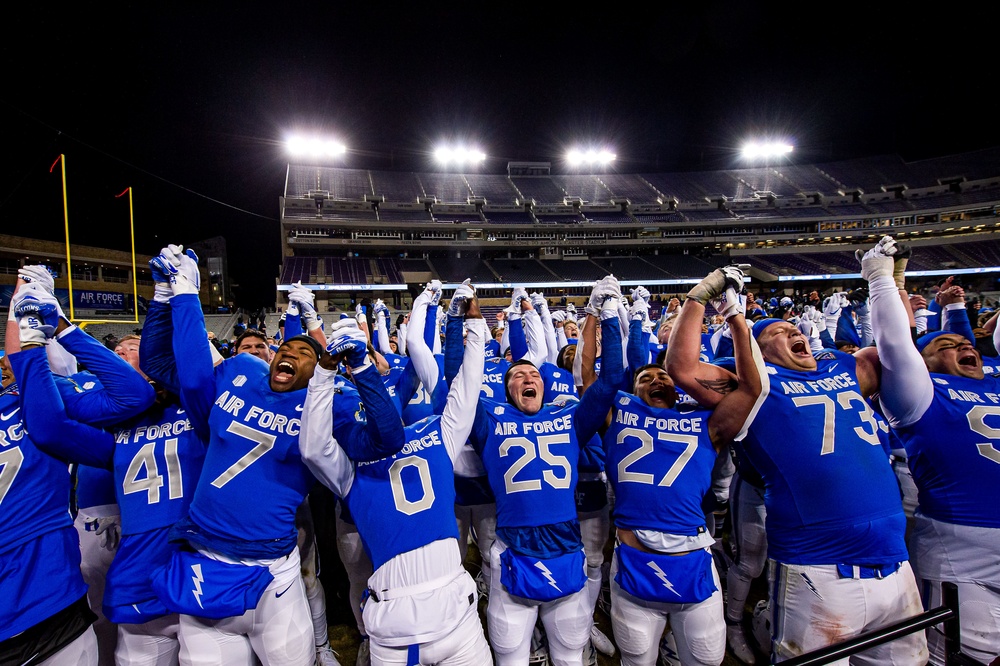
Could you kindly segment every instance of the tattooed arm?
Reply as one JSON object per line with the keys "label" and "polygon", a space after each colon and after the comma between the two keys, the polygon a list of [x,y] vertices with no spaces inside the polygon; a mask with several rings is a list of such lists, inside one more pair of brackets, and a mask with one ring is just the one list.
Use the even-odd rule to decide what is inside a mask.
{"label": "tattooed arm", "polygon": [[684,303],[673,329],[668,344],[666,366],[667,371],[676,384],[704,407],[713,408],[728,394],[736,388],[736,376],[726,369],[700,361],[702,324],[705,312],[705,306],[694,298],[687,298]]}

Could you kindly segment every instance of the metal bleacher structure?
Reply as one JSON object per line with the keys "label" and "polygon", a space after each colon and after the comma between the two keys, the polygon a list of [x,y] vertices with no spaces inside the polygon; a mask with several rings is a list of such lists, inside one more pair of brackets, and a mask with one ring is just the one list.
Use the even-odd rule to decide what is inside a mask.
{"label": "metal bleacher structure", "polygon": [[678,286],[696,280],[714,267],[736,260],[753,265],[752,278],[766,284],[805,280],[856,279],[859,269],[852,250],[890,232],[916,248],[909,268],[917,275],[935,276],[951,272],[991,272],[1000,265],[1000,147],[911,163],[890,155],[835,162],[676,173],[554,174],[548,163],[510,162],[506,174],[382,171],[289,164],[280,214],[283,263],[277,283],[277,307],[292,282],[300,281],[317,289],[320,306],[332,309],[367,293],[400,307],[428,279],[439,279],[448,287],[470,276],[480,288],[497,295],[515,285],[546,290],[547,295],[576,294],[610,271],[627,284],[642,284],[661,293],[687,290]]}

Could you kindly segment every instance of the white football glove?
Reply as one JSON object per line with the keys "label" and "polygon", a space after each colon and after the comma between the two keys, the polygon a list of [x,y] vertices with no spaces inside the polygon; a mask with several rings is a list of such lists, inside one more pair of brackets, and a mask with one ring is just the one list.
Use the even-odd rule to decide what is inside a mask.
{"label": "white football glove", "polygon": [[837,292],[823,300],[823,314],[827,317],[835,317],[839,315],[843,301],[841,297],[841,293]]}
{"label": "white football glove", "polygon": [[364,310],[364,306],[359,302],[356,306],[355,313],[355,317],[356,325],[367,324],[367,315]]}
{"label": "white football glove", "polygon": [[466,307],[466,301],[475,298],[475,291],[471,284],[471,278],[467,278],[462,284],[457,287],[451,299],[448,310],[448,315],[454,317],[459,317],[464,316]]}
{"label": "white football glove", "polygon": [[293,305],[294,305],[300,315],[302,324],[307,331],[312,331],[321,327],[321,323],[317,312],[315,308],[315,293],[307,287],[303,286],[300,281],[292,284],[292,288],[287,295],[290,302],[290,311]]}
{"label": "white football glove", "polygon": [[567,313],[562,310],[553,312],[551,316],[554,323],[562,322],[566,321],[567,317]]}
{"label": "white football glove", "polygon": [[547,300],[541,292],[533,292],[530,296],[530,300],[534,309],[541,315],[547,313],[549,309]]}
{"label": "white football glove", "polygon": [[384,318],[388,327],[389,321],[391,315],[388,306],[387,307],[382,299],[376,299],[373,305],[373,311],[376,315],[381,314]]}
{"label": "white football glove", "polygon": [[161,269],[169,279],[173,295],[198,293],[200,289],[200,276],[197,265],[198,257],[191,249],[185,250],[183,246],[171,244],[162,249],[157,259]]}
{"label": "white football glove", "polygon": [[39,285],[50,294],[54,294],[54,279],[52,274],[46,266],[42,265],[28,265],[18,268],[18,277],[27,283]]}
{"label": "white football glove", "polygon": [[633,302],[628,311],[630,321],[642,321],[645,325],[645,322],[649,321],[649,304],[645,299],[635,297],[636,290],[632,290],[633,294]]}
{"label": "white football glove", "polygon": [[569,302],[565,310],[567,318],[567,321],[577,322],[577,312],[575,304]]}
{"label": "white football glove", "polygon": [[750,267],[746,264],[734,264],[713,271],[710,273],[688,292],[687,297],[703,305],[721,296],[727,287],[731,287],[738,293],[742,291],[744,286],[744,270]]}
{"label": "white football glove", "polygon": [[442,285],[441,281],[436,279],[429,282],[425,285],[425,290],[431,297],[430,305],[437,305],[441,299],[442,291]]}
{"label": "white football glove", "polygon": [[519,314],[521,311],[521,301],[528,301],[530,305],[531,300],[526,291],[523,287],[517,287],[513,289],[511,297],[511,307],[515,309]]}
{"label": "white football glove", "polygon": [[894,261],[893,256],[897,251],[897,244],[891,236],[885,234],[874,247],[865,252],[861,250],[855,250],[855,256],[861,263],[862,278],[870,282],[872,279],[894,275]]}
{"label": "white football glove", "polygon": [[65,318],[55,296],[49,293],[40,283],[28,283],[20,288],[11,301],[10,307],[18,323],[20,341],[22,345],[33,344],[46,344],[47,340],[53,337],[61,319]]}
{"label": "white football glove", "polygon": [[720,315],[726,320],[735,315],[745,315],[746,303],[746,297],[736,292],[735,287],[727,287],[725,291],[717,298],[710,301],[713,306]]}
{"label": "white football glove", "polygon": [[643,286],[637,286],[630,291],[630,294],[633,301],[638,300],[644,301],[648,303],[650,299],[650,292]]}

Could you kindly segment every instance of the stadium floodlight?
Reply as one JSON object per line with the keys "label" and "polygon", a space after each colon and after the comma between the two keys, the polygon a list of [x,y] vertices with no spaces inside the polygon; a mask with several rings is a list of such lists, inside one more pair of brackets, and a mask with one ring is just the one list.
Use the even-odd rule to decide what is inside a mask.
{"label": "stadium floodlight", "polygon": [[333,158],[343,156],[346,152],[346,146],[339,141],[312,137],[304,137],[297,136],[289,138],[286,142],[288,152],[294,156],[306,156],[316,158]]}
{"label": "stadium floodlight", "polygon": [[747,142],[742,148],[742,154],[744,158],[749,160],[764,159],[779,157],[789,154],[793,151],[793,145],[781,142]]}
{"label": "stadium floodlight", "polygon": [[435,159],[440,163],[444,165],[454,164],[457,165],[473,165],[482,163],[486,158],[486,154],[477,148],[470,148],[462,146],[442,146],[435,149],[434,154]]}
{"label": "stadium floodlight", "polygon": [[616,155],[608,149],[572,149],[567,152],[566,159],[571,166],[605,166],[616,160]]}

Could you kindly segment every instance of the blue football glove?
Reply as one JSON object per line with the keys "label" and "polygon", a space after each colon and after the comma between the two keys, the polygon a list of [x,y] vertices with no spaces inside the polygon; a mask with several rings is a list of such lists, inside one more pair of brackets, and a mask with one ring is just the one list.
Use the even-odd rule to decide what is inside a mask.
{"label": "blue football glove", "polygon": [[169,284],[170,280],[169,275],[172,269],[167,267],[167,264],[162,254],[150,259],[149,264],[152,279],[154,283],[162,283]]}
{"label": "blue football glove", "polygon": [[170,284],[169,274],[160,255],[149,260],[149,265],[152,279],[154,283],[154,301],[161,303],[168,303],[173,294]]}

